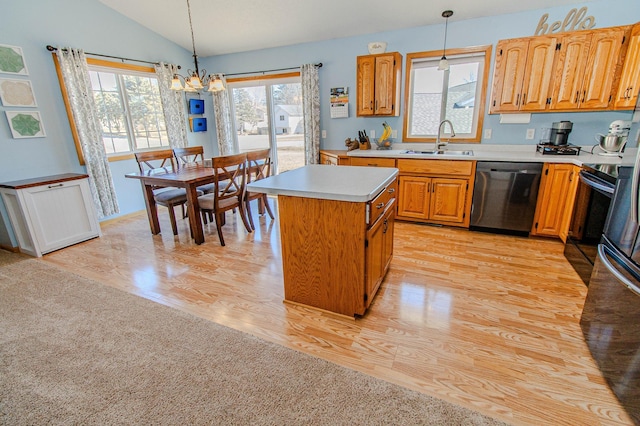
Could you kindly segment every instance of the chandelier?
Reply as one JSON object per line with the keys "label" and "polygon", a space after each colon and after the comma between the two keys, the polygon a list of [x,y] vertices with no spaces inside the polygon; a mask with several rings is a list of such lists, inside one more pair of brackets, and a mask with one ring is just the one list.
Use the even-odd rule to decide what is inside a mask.
{"label": "chandelier", "polygon": [[207,74],[206,70],[204,69],[200,72],[198,65],[197,53],[196,52],[191,13],[189,0],[187,0],[188,13],[192,44],[195,70],[188,69],[187,72],[188,76],[184,77],[178,74],[174,74],[171,84],[171,89],[176,91],[197,92],[204,89],[205,91],[214,92],[220,91],[225,89],[220,74]]}

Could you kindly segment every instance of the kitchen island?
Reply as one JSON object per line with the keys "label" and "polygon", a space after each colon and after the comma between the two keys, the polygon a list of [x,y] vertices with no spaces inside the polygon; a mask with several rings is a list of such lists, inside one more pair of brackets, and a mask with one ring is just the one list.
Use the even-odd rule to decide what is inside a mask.
{"label": "kitchen island", "polygon": [[393,229],[398,169],[392,168],[355,167],[350,166],[334,167],[323,165],[310,165],[251,183],[247,187],[248,191],[277,195],[283,268],[285,301],[305,305],[348,316],[363,315],[371,303],[388,269],[393,253]]}

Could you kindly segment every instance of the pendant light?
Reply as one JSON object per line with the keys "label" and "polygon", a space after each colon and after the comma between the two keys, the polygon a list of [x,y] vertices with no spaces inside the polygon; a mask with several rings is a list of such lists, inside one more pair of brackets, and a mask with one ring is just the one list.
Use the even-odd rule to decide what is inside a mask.
{"label": "pendant light", "polygon": [[446,18],[445,25],[444,41],[443,50],[443,55],[440,61],[438,66],[438,70],[449,70],[449,64],[445,54],[446,50],[446,43],[448,24],[448,18],[453,15],[453,11],[449,10],[442,11],[442,17]]}
{"label": "pendant light", "polygon": [[[224,86],[219,75],[215,74],[209,76],[204,68],[201,73],[198,66],[197,52],[196,54],[194,35],[191,15],[190,4],[189,0],[186,0],[187,4],[189,21],[191,36],[195,69],[193,70],[188,70],[188,76],[184,77],[178,74],[174,74],[171,84],[170,89],[178,91],[195,92],[202,90],[213,92],[224,90]],[[184,87],[181,81],[184,81]]]}

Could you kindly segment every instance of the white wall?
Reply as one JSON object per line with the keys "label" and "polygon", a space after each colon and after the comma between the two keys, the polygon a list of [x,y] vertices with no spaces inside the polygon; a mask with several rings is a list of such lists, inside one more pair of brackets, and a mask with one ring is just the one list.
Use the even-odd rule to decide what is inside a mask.
{"label": "white wall", "polygon": [[[378,135],[382,129],[382,122],[387,121],[401,135],[404,104],[401,108],[401,116],[396,118],[356,118],[355,112],[356,56],[367,54],[367,43],[374,41],[384,41],[388,42],[387,51],[399,51],[405,62],[407,53],[442,49],[444,26],[444,19],[442,24],[314,43],[300,44],[286,47],[206,58],[206,68],[216,72],[231,73],[281,68],[287,66],[297,66],[301,64],[322,62],[324,66],[320,70],[321,102],[321,129],[327,130],[327,139],[322,140],[321,146],[326,149],[344,149],[344,140],[348,137],[356,137],[358,130],[375,130]],[[549,21],[563,20],[570,9],[587,6],[589,15],[595,16],[596,28],[631,24],[640,21],[640,0],[598,0],[572,6],[566,6],[487,18],[459,21],[451,18],[448,25],[447,48],[454,48],[489,44],[494,47],[499,39],[533,36],[542,14],[549,13]],[[534,144],[538,141],[525,140],[527,128],[536,128],[536,139],[541,128],[550,126],[553,121],[568,120],[575,122],[569,141],[580,146],[592,144],[594,133],[606,131],[609,123],[615,119],[627,117],[629,113],[600,112],[596,113],[533,114],[530,124],[499,124],[499,115],[485,115],[484,129],[492,129],[492,138],[481,143],[502,144]],[[349,86],[350,94],[350,119],[330,119],[329,100],[330,87]],[[406,64],[403,62],[403,95]],[[490,94],[491,79],[487,90]]]}

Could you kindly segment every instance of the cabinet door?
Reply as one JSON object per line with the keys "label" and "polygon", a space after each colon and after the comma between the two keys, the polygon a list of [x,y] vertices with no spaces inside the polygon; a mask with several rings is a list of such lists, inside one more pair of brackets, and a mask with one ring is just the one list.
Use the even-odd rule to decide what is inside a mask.
{"label": "cabinet door", "polygon": [[633,109],[637,102],[638,93],[640,89],[640,24],[636,24],[632,29],[626,54],[625,55],[623,68],[616,95],[614,100],[616,109]]}
{"label": "cabinet door", "polygon": [[585,76],[582,89],[580,104],[580,109],[600,109],[608,107],[611,99],[613,85],[616,69],[618,65],[620,53],[625,32],[624,28],[614,28],[614,29],[594,31],[591,39],[589,51],[589,57],[587,62]]}
{"label": "cabinet door", "polygon": [[582,88],[582,83],[584,79],[584,71],[587,63],[589,48],[590,34],[587,32],[583,32],[573,35],[569,35],[562,38],[560,44],[560,51],[557,62],[551,99],[551,109],[574,109],[578,107],[580,98],[579,96]]}
{"label": "cabinet door", "polygon": [[390,115],[394,114],[395,102],[395,59],[393,55],[375,56],[375,96],[374,115]]}
{"label": "cabinet door", "polygon": [[529,42],[527,39],[514,39],[512,40],[502,40],[497,43],[493,88],[490,112],[501,112],[518,111],[520,107],[520,101],[522,82],[523,81]]}
{"label": "cabinet door", "polygon": [[356,101],[357,115],[361,116],[374,115],[375,85],[375,56],[361,56],[357,58],[357,88]]}
{"label": "cabinet door", "polygon": [[33,231],[33,235],[42,254],[68,246],[101,235],[87,179],[76,180],[48,185],[44,185],[20,190],[23,194],[26,208]]}
{"label": "cabinet door", "polygon": [[532,232],[533,235],[559,237],[565,242],[567,236],[578,183],[578,174],[579,168],[570,164],[545,164],[541,183]]}
{"label": "cabinet door", "polygon": [[320,155],[320,164],[327,165],[338,165],[338,160],[336,156],[332,156],[321,152]]}
{"label": "cabinet door", "polygon": [[371,228],[367,234],[366,259],[365,300],[365,309],[368,308],[385,276],[392,258],[393,248],[393,236],[395,209],[394,203],[391,203],[383,215]]}
{"label": "cabinet door", "polygon": [[526,63],[521,92],[520,110],[527,111],[544,111],[547,107],[547,100],[550,94],[550,84],[552,79],[555,54],[556,53],[557,39],[554,37],[536,37],[530,41],[528,46]]}
{"label": "cabinet door", "polygon": [[417,219],[427,219],[429,211],[429,199],[431,180],[430,178],[425,177],[399,176],[398,205],[398,216],[401,217]]}
{"label": "cabinet door", "polygon": [[436,178],[431,178],[431,185],[430,203],[429,214],[429,219],[433,221],[452,223],[463,223],[465,216],[465,205],[468,181],[464,179]]}

